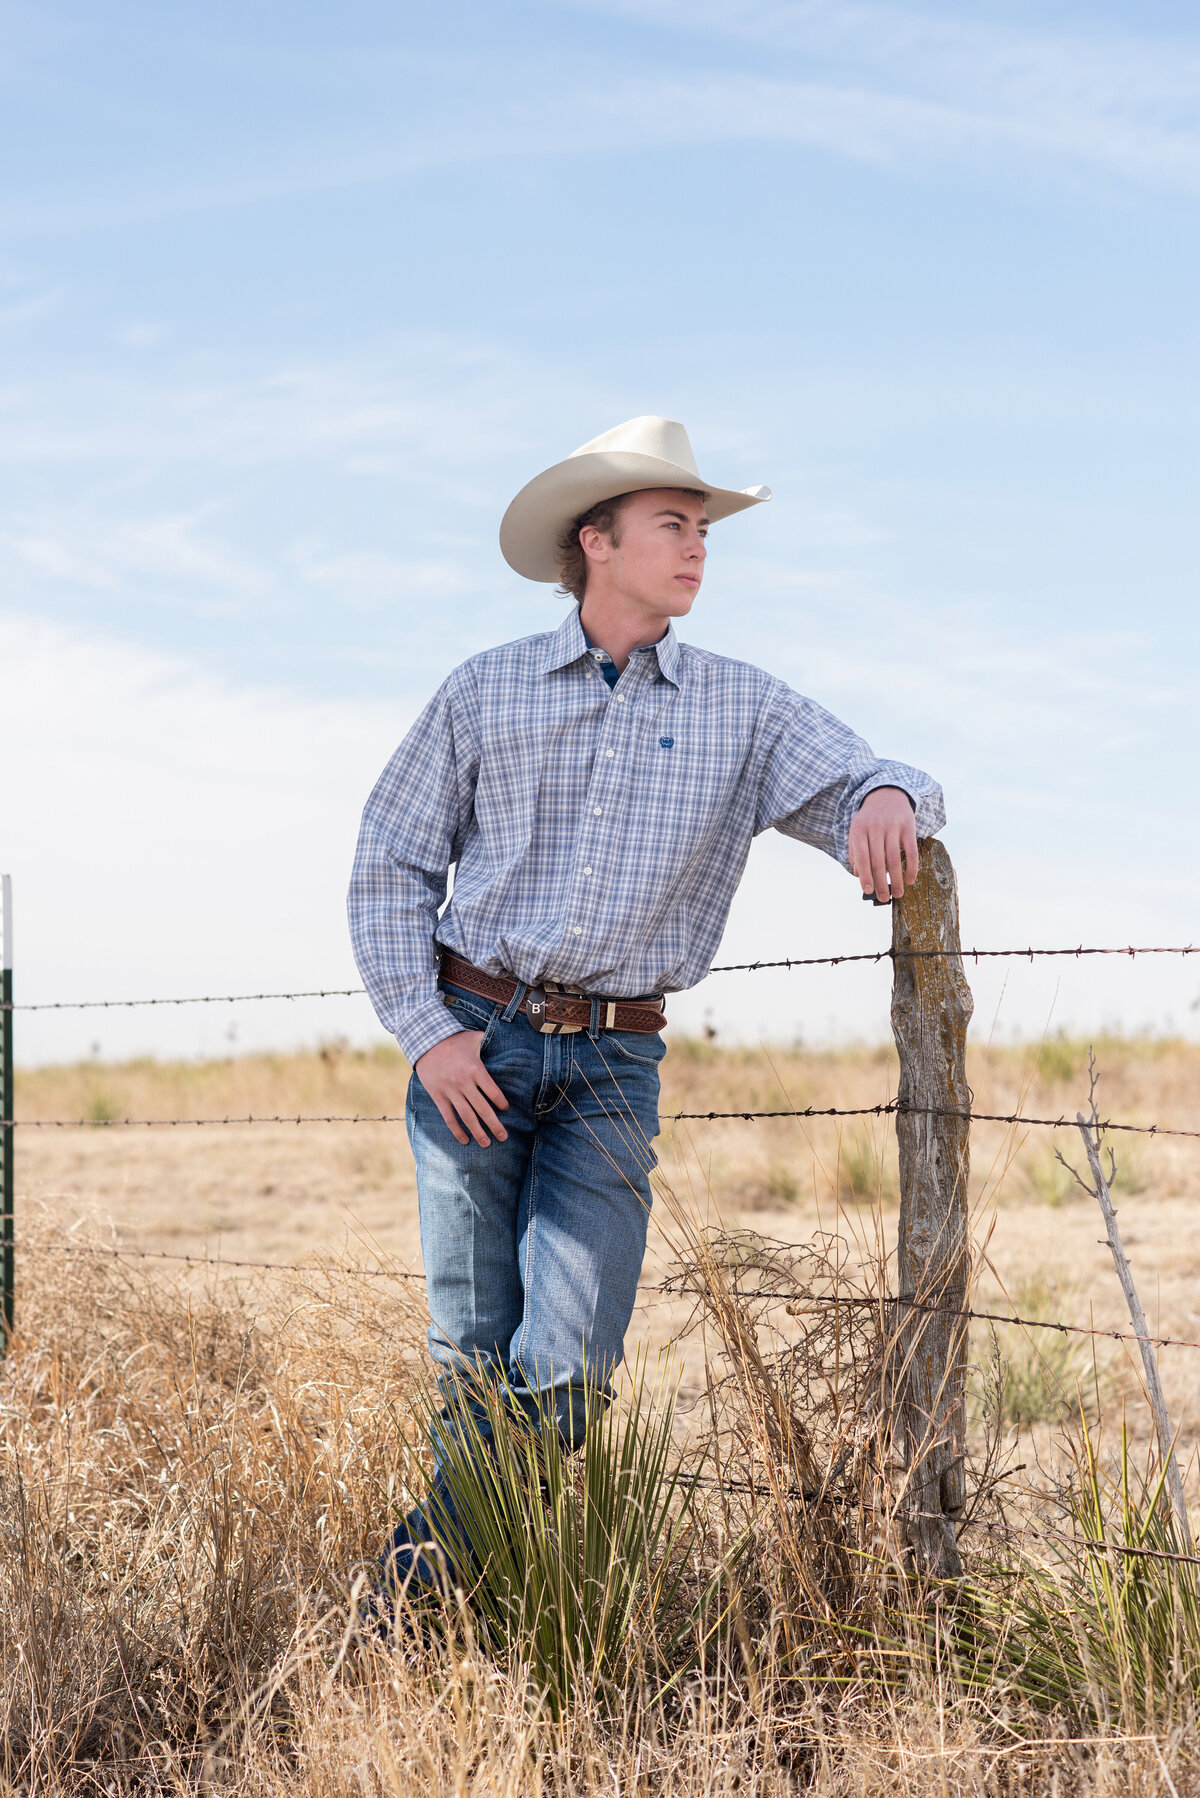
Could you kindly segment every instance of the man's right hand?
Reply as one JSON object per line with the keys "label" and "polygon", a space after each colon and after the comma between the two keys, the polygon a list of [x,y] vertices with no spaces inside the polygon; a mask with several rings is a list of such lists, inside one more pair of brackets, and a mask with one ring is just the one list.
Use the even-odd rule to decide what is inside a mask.
{"label": "man's right hand", "polygon": [[455,1139],[465,1146],[471,1137],[481,1147],[491,1146],[488,1129],[499,1142],[508,1138],[496,1112],[508,1108],[508,1101],[484,1067],[479,1053],[484,1032],[463,1029],[442,1040],[417,1059],[414,1070]]}

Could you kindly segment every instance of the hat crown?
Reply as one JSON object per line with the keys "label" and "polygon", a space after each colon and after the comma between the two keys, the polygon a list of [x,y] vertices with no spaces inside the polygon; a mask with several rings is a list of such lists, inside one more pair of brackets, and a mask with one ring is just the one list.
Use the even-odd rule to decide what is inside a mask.
{"label": "hat crown", "polygon": [[601,434],[574,451],[568,459],[596,453],[617,452],[640,455],[671,464],[688,471],[700,482],[699,472],[686,430],[679,422],[653,415],[644,415],[625,422]]}

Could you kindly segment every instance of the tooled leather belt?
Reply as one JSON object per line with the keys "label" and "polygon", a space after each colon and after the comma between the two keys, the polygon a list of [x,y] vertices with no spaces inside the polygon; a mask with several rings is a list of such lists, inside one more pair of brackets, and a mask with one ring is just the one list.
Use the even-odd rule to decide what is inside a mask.
{"label": "tooled leather belt", "polygon": [[[533,1027],[546,1034],[567,1034],[590,1029],[593,999],[599,999],[599,1028],[642,1033],[655,1033],[666,1025],[666,1016],[657,999],[613,999],[575,993],[549,982],[528,988],[521,1008]],[[499,1004],[506,1005],[518,990],[518,982],[509,976],[489,974],[444,948],[440,960],[440,977],[450,983]]]}

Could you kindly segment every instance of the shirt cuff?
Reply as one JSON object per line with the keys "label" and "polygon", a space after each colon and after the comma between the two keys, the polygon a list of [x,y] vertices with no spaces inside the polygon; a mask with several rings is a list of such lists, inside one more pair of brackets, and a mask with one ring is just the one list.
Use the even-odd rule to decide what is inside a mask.
{"label": "shirt cuff", "polygon": [[869,793],[883,787],[893,787],[903,792],[913,807],[918,837],[933,836],[944,827],[946,820],[942,790],[939,784],[914,769],[894,767],[882,769],[867,780],[855,794],[854,813],[858,811]]}
{"label": "shirt cuff", "polygon": [[428,1001],[406,1016],[395,1031],[396,1039],[411,1067],[415,1068],[418,1059],[436,1044],[463,1029],[439,997]]}
{"label": "shirt cuff", "polygon": [[915,815],[917,808],[917,798],[903,782],[894,776],[886,774],[879,774],[864,783],[861,789],[856,793],[854,810],[856,814],[870,792],[890,787],[902,791],[909,800]]}

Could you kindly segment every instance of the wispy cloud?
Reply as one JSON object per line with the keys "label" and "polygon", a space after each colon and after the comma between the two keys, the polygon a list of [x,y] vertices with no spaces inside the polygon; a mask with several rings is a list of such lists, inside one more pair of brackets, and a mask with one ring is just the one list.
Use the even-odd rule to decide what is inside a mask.
{"label": "wispy cloud", "polygon": [[[380,702],[318,700],[202,674],[184,660],[106,635],[0,614],[0,650],[8,698],[0,714],[0,763],[16,776],[6,782],[3,861],[16,878],[20,998],[102,997],[356,984],[344,921],[344,889],[362,800],[413,711]],[[1011,833],[1011,818],[987,784],[974,791],[974,822],[965,812],[962,778],[947,753],[942,773],[959,808],[950,835],[963,886],[965,927],[972,941],[1007,943],[1016,917],[1032,941],[1075,940],[1080,929],[1119,940],[1134,919],[1165,932],[1184,926],[1137,863],[1110,866],[1098,884],[1091,866],[1065,845],[1055,860]],[[886,921],[861,904],[842,870],[770,832],[756,846],[720,959],[879,948],[886,941]],[[725,1038],[886,1034],[887,971],[852,979],[843,969],[836,977],[806,971],[766,989],[761,979],[720,976],[669,1006],[676,1027],[697,1029],[709,1010]],[[223,1033],[234,1013],[197,1010],[21,1017],[19,1051],[24,1060],[81,1056],[97,1038],[104,1054],[226,1052]],[[1122,988],[1121,971],[1084,964],[1067,972],[1058,1019],[1094,1025],[1104,1015],[1166,1018],[1179,999],[1169,986],[1178,971],[1139,967]],[[239,1049],[346,1032],[367,1043],[381,1038],[363,1000],[312,1007],[253,1007],[237,1015]],[[1041,965],[1014,974],[1003,1014],[1005,1024],[1038,1031],[1051,995]],[[971,971],[981,1017],[990,1020],[1001,978],[985,967]],[[988,684],[981,666],[973,672],[972,698]],[[1008,674],[1014,686],[1023,676],[1018,657]]]}
{"label": "wispy cloud", "polygon": [[228,611],[237,603],[266,596],[274,583],[262,568],[215,537],[207,536],[196,519],[183,516],[162,516],[111,522],[89,509],[74,517],[60,516],[51,535],[0,531],[0,569],[6,569],[10,595],[24,574],[35,582],[68,584],[79,592],[112,597],[137,585],[149,585],[165,599],[186,590],[208,611]]}
{"label": "wispy cloud", "polygon": [[[408,718],[392,704],[306,699],[265,686],[227,682],[199,672],[185,660],[101,633],[69,629],[0,613],[0,651],[8,696],[0,721],[0,761],[6,769],[3,860],[16,882],[19,966],[23,998],[355,984],[344,920],[343,897],[360,805]],[[22,1019],[20,1053],[25,1058],[82,1054],[98,1034],[107,1054],[145,1048],[186,1053],[213,1046],[213,1032],[190,1018],[137,1014],[108,1018]],[[287,1018],[286,1008],[262,1008],[243,1019],[242,1045],[354,1027],[374,1038],[372,1014],[361,1003],[353,1017],[334,1008]]]}
{"label": "wispy cloud", "polygon": [[299,574],[310,585],[328,594],[335,602],[365,611],[399,605],[414,606],[422,602],[456,600],[478,592],[480,581],[479,569],[449,558],[417,560],[371,552],[353,551],[325,555],[302,553],[296,557]]}
{"label": "wispy cloud", "polygon": [[[0,233],[81,231],[392,182],[428,169],[505,157],[551,157],[730,142],[789,144],[875,165],[958,167],[968,157],[1006,178],[1100,178],[1200,192],[1200,41],[1094,28],[1055,31],[933,16],[909,9],[800,0],[558,0],[563,13],[600,13],[626,21],[623,42],[610,40],[581,61],[577,44],[526,46],[520,55],[416,54],[381,46],[378,55],[336,59],[303,133],[244,137],[226,148],[208,146],[202,163],[171,147],[152,167],[85,174],[0,203]],[[282,77],[264,61],[254,76],[267,93]],[[705,40],[720,42],[719,56],[703,54]],[[663,50],[663,34],[678,38],[673,54]]]}
{"label": "wispy cloud", "polygon": [[1003,23],[963,10],[936,13],[905,5],[858,4],[851,0],[668,0],[556,0],[564,10],[617,16],[676,32],[679,47],[692,47],[698,37],[717,38],[744,51],[756,46],[791,55],[829,70],[878,76],[886,86],[974,105],[984,100],[1028,113],[1079,106],[1098,113],[1150,117],[1159,124],[1196,126],[1200,92],[1200,34],[1155,32],[1148,23],[1141,31],[1110,26],[1097,19],[1072,26],[1037,25],[1031,21]]}
{"label": "wispy cloud", "polygon": [[1065,31],[996,25],[982,18],[934,16],[915,9],[806,0],[559,0],[569,9],[620,16],[638,27],[676,28],[680,46],[693,53],[697,36],[715,37],[745,65],[753,50],[769,50],[786,63],[771,81],[751,79],[746,69],[731,68],[712,124],[756,136],[811,143],[854,157],[928,161],[963,152],[1040,157],[1043,174],[1062,164],[1100,169],[1132,179],[1196,188],[1200,183],[1200,39],[1194,34],[1182,40],[1092,26]]}
{"label": "wispy cloud", "polygon": [[53,313],[64,297],[64,289],[59,285],[49,286],[42,284],[31,286],[16,279],[0,282],[0,332],[18,330]]}

